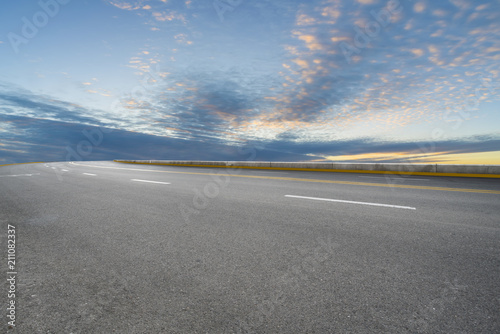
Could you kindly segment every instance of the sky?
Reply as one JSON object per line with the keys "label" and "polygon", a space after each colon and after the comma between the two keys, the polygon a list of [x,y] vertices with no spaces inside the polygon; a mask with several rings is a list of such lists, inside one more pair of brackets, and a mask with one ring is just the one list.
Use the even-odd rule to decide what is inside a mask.
{"label": "sky", "polygon": [[500,164],[500,0],[310,0],[306,1],[284,0],[21,0],[3,2],[0,16],[0,165],[19,162],[131,159],[386,162],[461,164]]}

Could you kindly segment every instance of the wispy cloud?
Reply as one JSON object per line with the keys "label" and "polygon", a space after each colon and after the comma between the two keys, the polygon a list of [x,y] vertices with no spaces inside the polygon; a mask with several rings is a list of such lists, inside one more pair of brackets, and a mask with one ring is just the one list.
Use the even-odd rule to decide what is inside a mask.
{"label": "wispy cloud", "polygon": [[81,124],[98,125],[104,125],[101,118],[89,116],[89,114],[95,114],[95,111],[89,110],[79,105],[63,101],[53,99],[47,96],[41,95],[36,95],[26,90],[7,88],[4,86],[0,85],[0,104],[3,114],[28,117],[51,120],[70,122]]}
{"label": "wispy cloud", "polygon": [[151,7],[147,5],[142,5],[148,0],[144,1],[130,1],[110,0],[106,0],[108,3],[118,8],[123,10],[127,10],[131,11],[141,9],[150,9],[148,8],[143,8],[146,7]]}

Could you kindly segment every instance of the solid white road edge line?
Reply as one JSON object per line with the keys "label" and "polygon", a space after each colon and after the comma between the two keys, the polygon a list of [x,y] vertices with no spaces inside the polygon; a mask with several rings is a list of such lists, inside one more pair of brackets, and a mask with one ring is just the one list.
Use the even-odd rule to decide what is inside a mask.
{"label": "solid white road edge line", "polygon": [[132,179],[131,180],[131,181],[140,182],[152,183],[159,184],[167,184],[167,185],[171,183],[166,182],[152,181],[148,180]]}
{"label": "solid white road edge line", "polygon": [[278,171],[281,174],[289,174],[288,172],[284,172],[279,170],[275,171],[271,171],[271,172],[256,170],[262,173],[271,174],[277,174]]}
{"label": "solid white road edge line", "polygon": [[368,178],[383,179],[385,180],[386,178],[392,180],[402,180],[427,181],[431,181],[428,179],[408,178],[406,177],[392,177],[386,176],[388,177],[378,176],[359,176],[357,177],[364,178]]}
{"label": "solid white road edge line", "polygon": [[82,173],[82,174],[90,176],[96,176],[96,174],[86,173]]}
{"label": "solid white road edge line", "polygon": [[306,199],[314,200],[327,201],[344,203],[351,204],[355,204],[366,205],[375,206],[386,207],[402,209],[416,210],[416,208],[412,207],[394,205],[386,204],[375,203],[365,202],[352,201],[340,200],[323,198],[309,197],[303,196],[289,195],[285,195],[285,197],[293,198]]}

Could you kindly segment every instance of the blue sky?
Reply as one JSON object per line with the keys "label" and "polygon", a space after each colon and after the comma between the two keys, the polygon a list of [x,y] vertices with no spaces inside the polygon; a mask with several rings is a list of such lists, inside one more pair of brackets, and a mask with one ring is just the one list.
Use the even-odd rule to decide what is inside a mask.
{"label": "blue sky", "polygon": [[255,160],[294,161],[364,161],[458,163],[500,163],[500,1],[431,0],[312,0],[308,1],[252,0],[139,0],[135,1],[105,0],[74,1],[62,0],[21,1],[2,3],[0,36],[0,164],[31,161],[106,160],[119,158],[237,160],[248,159],[247,149],[256,149]]}

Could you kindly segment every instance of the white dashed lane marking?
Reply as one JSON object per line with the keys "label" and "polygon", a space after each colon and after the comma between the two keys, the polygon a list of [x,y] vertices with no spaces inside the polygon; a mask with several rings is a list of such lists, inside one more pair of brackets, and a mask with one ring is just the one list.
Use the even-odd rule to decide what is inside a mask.
{"label": "white dashed lane marking", "polygon": [[159,184],[165,184],[167,185],[171,183],[166,182],[152,181],[148,180],[132,179],[131,180],[131,181],[138,182],[152,183]]}
{"label": "white dashed lane marking", "polygon": [[386,204],[374,203],[366,202],[350,201],[334,199],[321,198],[311,197],[302,196],[290,195],[285,195],[285,197],[303,199],[313,200],[324,201],[336,202],[340,203],[355,204],[363,205],[376,206],[393,208],[404,209],[412,210],[416,210],[417,209],[413,207],[394,205]]}

